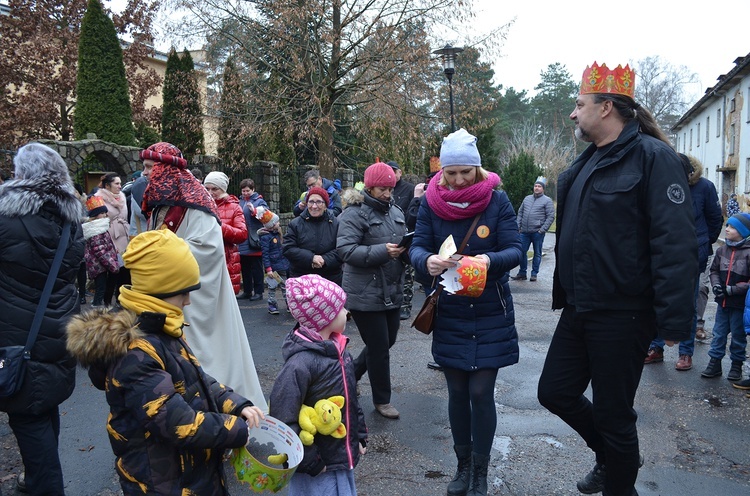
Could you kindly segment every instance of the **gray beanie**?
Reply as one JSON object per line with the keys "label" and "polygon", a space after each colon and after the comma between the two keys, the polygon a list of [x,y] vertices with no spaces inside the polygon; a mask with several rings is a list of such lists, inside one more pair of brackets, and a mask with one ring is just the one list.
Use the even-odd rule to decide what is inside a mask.
{"label": "gray beanie", "polygon": [[228,176],[224,173],[219,171],[213,171],[208,174],[204,180],[204,184],[212,184],[216,186],[222,190],[226,192],[229,184],[229,180]]}
{"label": "gray beanie", "polygon": [[443,139],[440,154],[440,164],[443,168],[449,166],[457,165],[470,166],[481,166],[481,159],[476,144],[477,138],[462,128],[457,131],[450,134]]}

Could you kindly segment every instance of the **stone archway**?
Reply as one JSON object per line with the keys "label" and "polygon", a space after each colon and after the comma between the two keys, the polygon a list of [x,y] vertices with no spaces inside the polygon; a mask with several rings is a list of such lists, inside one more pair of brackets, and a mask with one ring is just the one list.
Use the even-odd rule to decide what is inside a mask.
{"label": "stone archway", "polygon": [[38,140],[38,142],[47,146],[57,151],[65,161],[69,168],[73,177],[79,176],[82,171],[86,171],[86,159],[91,156],[96,157],[102,164],[102,168],[107,171],[112,171],[122,175],[124,180],[142,167],[139,155],[140,147],[123,146],[97,139],[89,139],[77,141]]}

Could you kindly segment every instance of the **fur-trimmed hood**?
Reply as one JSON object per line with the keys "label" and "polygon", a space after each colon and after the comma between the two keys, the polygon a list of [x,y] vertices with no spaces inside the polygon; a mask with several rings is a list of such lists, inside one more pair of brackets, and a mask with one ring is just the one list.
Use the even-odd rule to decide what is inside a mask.
{"label": "fur-trimmed hood", "polygon": [[87,311],[72,318],[67,325],[67,349],[71,354],[82,366],[87,367],[91,365],[108,365],[115,362],[127,353],[130,344],[137,339],[144,337],[145,333],[137,327],[138,318],[135,313],[127,310],[112,311],[108,309],[100,308]]}
{"label": "fur-trimmed hood", "polygon": [[364,200],[364,196],[362,192],[354,188],[345,188],[341,194],[342,207],[345,208],[348,206],[361,204]]}
{"label": "fur-trimmed hood", "polygon": [[81,212],[81,204],[75,195],[75,189],[70,181],[61,181],[57,175],[49,173],[26,179],[16,179],[10,180],[0,185],[0,216],[15,217],[37,214],[45,204],[50,203],[54,205],[63,219],[76,223],[80,222]]}
{"label": "fur-trimmed hood", "polygon": [[703,167],[700,161],[696,158],[692,156],[688,156],[689,162],[693,169],[693,173],[688,177],[689,186],[693,186],[699,181],[702,176],[703,171]]}
{"label": "fur-trimmed hood", "polygon": [[96,219],[86,222],[82,224],[83,232],[83,236],[85,240],[87,240],[97,235],[108,231],[110,226],[110,219],[107,217],[103,217],[105,218]]}

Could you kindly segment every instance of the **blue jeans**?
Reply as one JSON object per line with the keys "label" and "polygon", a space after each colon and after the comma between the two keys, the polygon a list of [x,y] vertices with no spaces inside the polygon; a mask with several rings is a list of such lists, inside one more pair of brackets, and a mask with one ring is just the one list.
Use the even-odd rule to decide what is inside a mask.
{"label": "blue jeans", "polygon": [[525,276],[527,272],[527,253],[530,246],[533,246],[533,254],[531,275],[536,276],[539,272],[542,256],[542,249],[545,233],[533,232],[528,233],[520,233],[521,249],[523,255],[520,263],[518,275]]}
{"label": "blue jeans", "polygon": [[[697,326],[697,313],[694,313],[693,321],[691,327],[691,334],[689,339],[684,341],[680,341],[679,346],[679,355],[686,355],[692,357],[694,353],[695,343],[695,337]],[[659,337],[658,337],[652,341],[650,348],[657,347],[663,351],[665,344],[665,340]],[[694,296],[694,301],[697,307],[701,286],[701,281],[699,277]]]}
{"label": "blue jeans", "polygon": [[743,314],[744,310],[741,308],[724,308],[718,305],[715,320],[713,332],[713,337],[710,349],[708,353],[711,358],[715,358],[721,360],[725,355],[728,336],[731,332],[730,351],[730,357],[733,362],[737,361],[744,362],[746,358],[745,352],[747,341],[743,321]]}

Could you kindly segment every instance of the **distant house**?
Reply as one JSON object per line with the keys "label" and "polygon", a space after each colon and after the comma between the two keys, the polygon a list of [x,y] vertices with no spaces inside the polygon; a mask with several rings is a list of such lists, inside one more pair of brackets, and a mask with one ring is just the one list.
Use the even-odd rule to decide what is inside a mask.
{"label": "distant house", "polygon": [[723,206],[731,193],[737,193],[740,204],[744,211],[750,211],[750,53],[734,60],[734,67],[726,74],[719,76],[715,85],[707,89],[703,97],[679,119],[672,129],[675,136],[675,146],[678,152],[694,156],[704,164],[704,176],[716,185]]}

